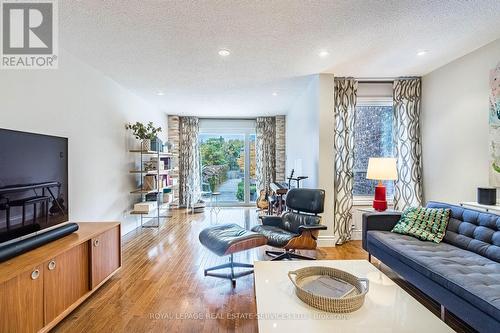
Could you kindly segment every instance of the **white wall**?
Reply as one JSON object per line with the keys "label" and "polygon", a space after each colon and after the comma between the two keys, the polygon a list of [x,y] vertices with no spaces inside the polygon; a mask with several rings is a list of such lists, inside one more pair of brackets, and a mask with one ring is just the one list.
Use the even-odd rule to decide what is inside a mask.
{"label": "white wall", "polygon": [[423,152],[424,194],[425,200],[437,200],[455,203],[463,201],[476,201],[476,187],[488,185],[489,154],[488,149],[488,116],[489,72],[500,60],[500,40],[497,40],[424,76],[422,86],[422,113],[421,117]]}
{"label": "white wall", "polygon": [[334,76],[331,74],[320,74],[319,77],[319,142],[319,168],[318,187],[324,189],[326,193],[325,202],[325,211],[322,215],[324,220],[321,222],[329,228],[321,234],[322,241],[321,246],[334,246],[335,242],[334,233],[334,184],[335,170],[334,131],[335,127],[334,114]]}
{"label": "white wall", "polygon": [[[326,191],[325,206],[322,223],[327,226],[328,230],[321,232],[319,238],[320,246],[334,246],[333,217],[334,156],[333,145],[334,122],[333,113],[333,89],[334,79],[332,74],[319,74],[311,76],[311,81],[307,89],[297,100],[287,114],[286,131],[286,137],[287,175],[293,167],[297,169],[299,173],[310,177],[302,183],[304,187],[315,188],[321,188]],[[297,160],[301,160],[302,173],[297,166]]]}
{"label": "white wall", "polygon": [[309,178],[301,182],[304,187],[315,188],[318,183],[319,143],[319,138],[317,134],[319,130],[319,116],[318,112],[319,104],[319,75],[313,75],[306,90],[298,98],[286,115],[286,176],[288,176],[293,168],[296,176],[308,176]]}
{"label": "white wall", "polygon": [[110,79],[61,49],[59,70],[18,70],[0,71],[0,127],[24,131],[68,137],[69,141],[69,204],[71,221],[98,221],[115,220],[122,221],[122,233],[130,232],[137,224],[137,218],[126,215],[134,198],[128,193],[135,184],[128,172],[134,165],[134,160],[127,150],[137,143],[124,128],[125,122],[140,121],[152,121],[166,131],[166,116]]}

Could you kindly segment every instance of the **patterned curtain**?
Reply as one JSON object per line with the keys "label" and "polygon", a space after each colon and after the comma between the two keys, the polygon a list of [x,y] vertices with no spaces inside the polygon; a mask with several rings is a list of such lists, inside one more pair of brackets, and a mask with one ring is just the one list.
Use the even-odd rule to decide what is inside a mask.
{"label": "patterned curtain", "polygon": [[269,190],[270,183],[275,181],[276,171],[276,121],[275,117],[258,117],[256,121],[256,167],[257,189],[257,193],[263,189]]}
{"label": "patterned curtain", "polygon": [[199,124],[198,118],[194,117],[179,117],[179,151],[181,152],[179,156],[179,205],[182,206],[190,207],[201,198],[200,162],[199,153],[199,146],[198,142]]}
{"label": "patterned curtain", "polygon": [[422,156],[420,125],[421,85],[421,78],[412,78],[410,79],[399,79],[394,81],[393,88],[394,110],[394,122],[393,126],[395,153],[397,159],[398,173],[398,178],[395,183],[394,205],[396,210],[403,210],[409,207],[422,205],[423,200],[422,177],[422,167],[421,154]]}
{"label": "patterned curtain", "polygon": [[276,157],[276,176],[275,174],[276,180],[274,181],[280,181],[282,182],[286,180],[286,174],[285,176],[286,170],[286,115],[279,115],[275,117],[276,125],[276,143],[275,141],[276,151],[275,153]]}
{"label": "patterned curtain", "polygon": [[337,244],[342,244],[350,240],[351,236],[351,229],[353,198],[354,138],[355,111],[358,82],[351,78],[335,78],[334,89],[334,117],[335,121],[334,140],[335,162],[334,197],[334,231],[339,237]]}

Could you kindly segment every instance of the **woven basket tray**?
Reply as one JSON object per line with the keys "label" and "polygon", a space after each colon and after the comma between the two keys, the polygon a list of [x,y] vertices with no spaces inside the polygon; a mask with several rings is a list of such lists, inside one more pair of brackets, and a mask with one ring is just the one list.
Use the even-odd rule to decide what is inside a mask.
{"label": "woven basket tray", "polygon": [[[296,294],[302,301],[311,306],[324,311],[338,313],[348,313],[358,310],[363,304],[369,288],[369,283],[368,279],[359,278],[347,272],[333,268],[315,266],[313,267],[308,267],[289,272],[288,275],[295,287]],[[305,290],[301,287],[305,279],[309,278],[312,276],[327,276],[344,281],[355,287],[354,290],[343,298],[336,298],[328,297],[311,293]],[[291,277],[295,274],[295,278]]]}

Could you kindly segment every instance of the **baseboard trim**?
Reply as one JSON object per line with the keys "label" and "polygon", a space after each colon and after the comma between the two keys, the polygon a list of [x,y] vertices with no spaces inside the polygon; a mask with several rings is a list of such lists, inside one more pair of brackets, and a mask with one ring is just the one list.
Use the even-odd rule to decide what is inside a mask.
{"label": "baseboard trim", "polygon": [[353,230],[351,236],[351,240],[362,240],[362,232],[359,230]]}
{"label": "baseboard trim", "polygon": [[335,247],[336,241],[337,241],[337,237],[333,235],[330,235],[326,236],[319,236],[317,242],[318,246],[321,247]]}

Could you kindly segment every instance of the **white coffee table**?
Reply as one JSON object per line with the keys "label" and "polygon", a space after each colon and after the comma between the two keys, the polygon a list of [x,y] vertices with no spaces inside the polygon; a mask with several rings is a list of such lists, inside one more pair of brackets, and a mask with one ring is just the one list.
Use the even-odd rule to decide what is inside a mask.
{"label": "white coffee table", "polygon": [[[254,269],[259,333],[282,332],[312,332],[317,333],[326,332],[330,333],[337,332],[392,332],[396,333],[411,332],[425,333],[436,332],[453,332],[453,330],[370,263],[365,260],[320,260],[316,261],[283,261],[279,262],[263,261],[255,262]],[[287,275],[289,271],[308,266],[326,266],[344,270],[357,276],[368,278],[370,282],[369,290],[362,308],[352,313],[346,314],[334,314],[321,311],[309,306],[296,297],[294,288]]]}

